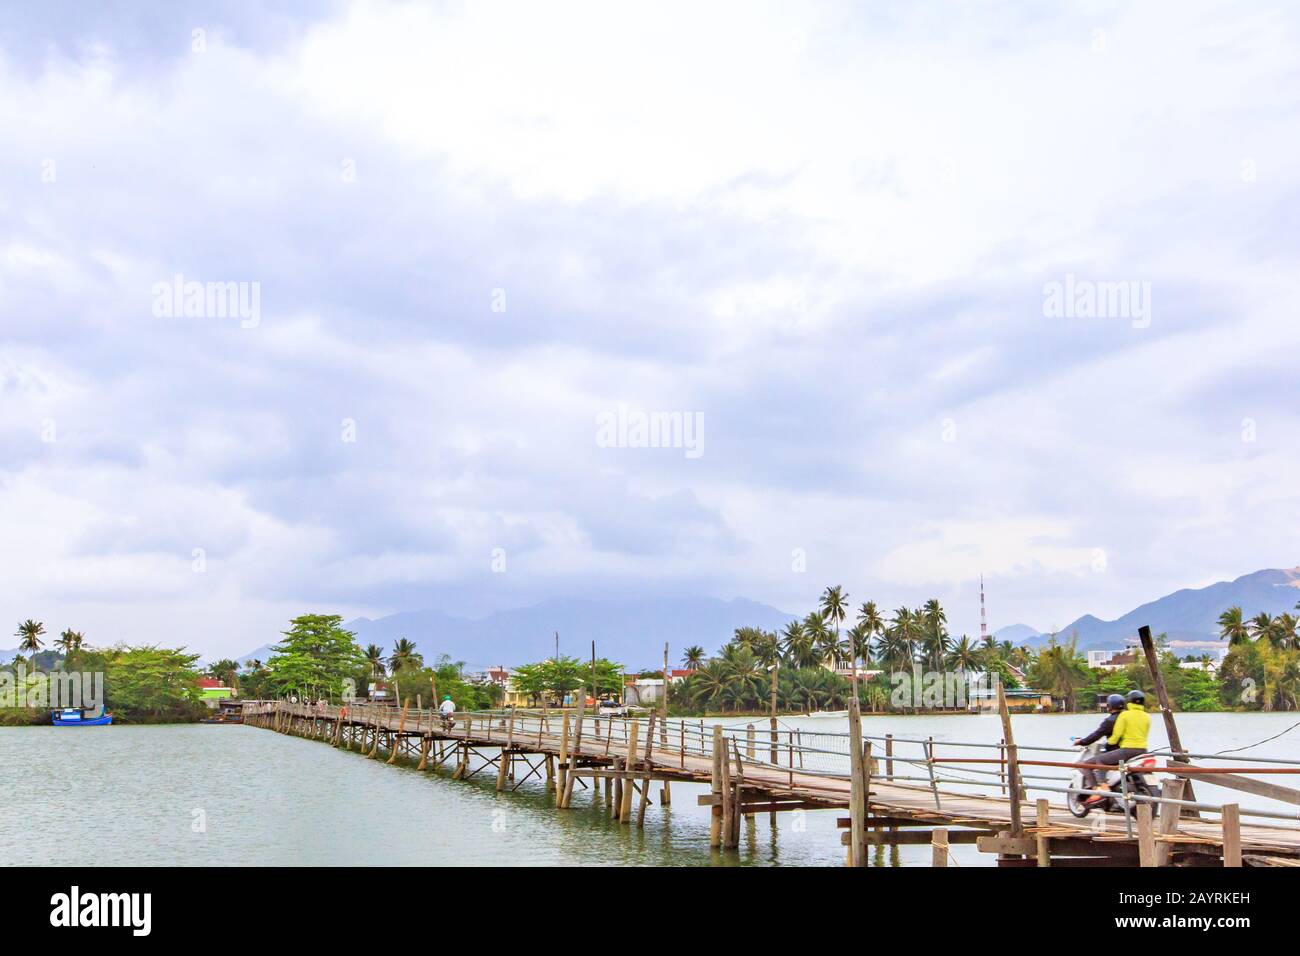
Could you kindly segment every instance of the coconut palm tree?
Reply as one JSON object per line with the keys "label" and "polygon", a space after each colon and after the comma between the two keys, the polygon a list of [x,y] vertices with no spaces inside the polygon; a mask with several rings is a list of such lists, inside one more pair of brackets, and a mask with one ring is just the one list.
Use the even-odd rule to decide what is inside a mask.
{"label": "coconut palm tree", "polygon": [[947,664],[954,669],[963,673],[978,669],[981,662],[981,654],[969,637],[963,635],[951,648],[947,655]]}
{"label": "coconut palm tree", "polygon": [[833,628],[834,634],[834,640],[832,644],[832,666],[838,666],[840,646],[840,628],[847,614],[847,603],[848,595],[844,593],[840,585],[827,587],[820,599],[820,610],[822,615]]}
{"label": "coconut palm tree", "polygon": [[1230,647],[1248,643],[1251,636],[1250,628],[1243,620],[1243,615],[1241,607],[1235,606],[1227,609],[1220,615],[1217,622],[1220,630],[1220,639],[1228,640]]}
{"label": "coconut palm tree", "polygon": [[1247,625],[1254,639],[1267,638],[1274,630],[1274,624],[1272,616],[1265,612],[1261,612],[1251,619]]}
{"label": "coconut palm tree", "polygon": [[84,635],[69,628],[64,630],[55,641],[54,645],[61,651],[65,659],[64,664],[65,668],[72,659],[81,649],[84,642]]}
{"label": "coconut palm tree", "polygon": [[390,671],[395,675],[398,671],[412,668],[417,669],[423,666],[423,657],[418,651],[414,643],[405,638],[399,638],[395,644],[394,649],[388,660]]}
{"label": "coconut palm tree", "polygon": [[817,652],[817,663],[830,663],[833,667],[839,658],[839,641],[837,633],[829,626],[828,619],[822,611],[815,611],[808,614],[804,620],[804,628]]}
{"label": "coconut palm tree", "polygon": [[1287,650],[1293,650],[1297,648],[1298,641],[1297,626],[1298,622],[1296,617],[1290,613],[1284,612],[1273,619],[1272,626],[1269,633],[1269,639],[1278,649]]}
{"label": "coconut palm tree", "polygon": [[383,677],[385,673],[384,662],[384,651],[380,646],[373,644],[369,644],[363,653],[364,658],[369,666],[372,676],[377,677]]}
{"label": "coconut palm tree", "polygon": [[686,670],[695,671],[701,668],[706,655],[703,648],[699,646],[688,646],[684,652],[682,662]]}
{"label": "coconut palm tree", "polygon": [[1085,658],[1078,653],[1074,637],[1063,644],[1052,638],[1039,653],[1033,666],[1035,683],[1047,690],[1055,697],[1064,699],[1067,710],[1074,710],[1075,691],[1092,679]]}
{"label": "coconut palm tree", "polygon": [[795,668],[802,668],[816,665],[817,661],[816,650],[810,637],[802,622],[797,620],[788,623],[781,633],[780,639],[782,651],[786,660]]}
{"label": "coconut palm tree", "polygon": [[30,655],[32,667],[36,666],[35,656],[40,651],[43,644],[41,638],[45,633],[44,624],[28,619],[19,625],[16,634],[20,639],[19,647]]}
{"label": "coconut palm tree", "polygon": [[692,702],[698,706],[708,706],[724,699],[727,692],[730,675],[727,667],[720,659],[713,659],[708,661],[690,677],[690,695]]}
{"label": "coconut palm tree", "polygon": [[929,658],[928,662],[936,670],[942,670],[944,656],[950,644],[946,629],[947,618],[938,598],[932,598],[927,601],[919,613],[921,621],[922,643]]}
{"label": "coconut palm tree", "polygon": [[855,663],[860,660],[865,664],[870,663],[872,651],[872,636],[863,623],[858,622],[846,632],[846,643]]}

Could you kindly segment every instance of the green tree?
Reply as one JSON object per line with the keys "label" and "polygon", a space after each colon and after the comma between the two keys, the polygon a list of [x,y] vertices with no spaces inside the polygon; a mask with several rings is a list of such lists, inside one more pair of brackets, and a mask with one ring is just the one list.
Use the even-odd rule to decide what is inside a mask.
{"label": "green tree", "polygon": [[341,696],[364,666],[366,661],[351,632],[343,629],[340,615],[307,614],[293,619],[283,641],[273,647],[273,656],[268,660],[269,682],[278,694]]}
{"label": "green tree", "polygon": [[388,660],[390,671],[395,673],[401,670],[413,668],[418,669],[422,668],[424,663],[422,655],[418,651],[415,644],[406,638],[400,638],[395,644],[393,653]]}
{"label": "green tree", "polygon": [[693,671],[699,669],[703,662],[706,655],[704,649],[695,645],[686,648],[683,657],[683,664],[685,669]]}

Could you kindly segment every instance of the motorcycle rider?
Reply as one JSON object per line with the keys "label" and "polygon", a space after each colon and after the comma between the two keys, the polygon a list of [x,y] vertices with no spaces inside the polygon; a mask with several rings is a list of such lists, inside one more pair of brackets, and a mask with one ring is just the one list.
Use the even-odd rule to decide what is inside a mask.
{"label": "motorcycle rider", "polygon": [[[1108,741],[1112,748],[1096,758],[1095,763],[1117,766],[1124,761],[1147,752],[1150,720],[1145,708],[1145,694],[1140,690],[1134,689],[1126,696],[1126,708],[1118,715]],[[1103,778],[1094,789],[1109,790],[1109,786]],[[1097,796],[1086,802],[1091,803],[1105,801],[1106,797]]]}
{"label": "motorcycle rider", "polygon": [[453,715],[455,711],[455,704],[450,696],[445,696],[439,708],[440,713],[443,721],[449,727],[454,723],[453,719]]}
{"label": "motorcycle rider", "polygon": [[[1103,751],[1110,748],[1108,739],[1113,732],[1116,721],[1125,707],[1125,697],[1115,692],[1107,697],[1107,715],[1095,731],[1085,737],[1073,739],[1075,744],[1086,748],[1100,739],[1107,739],[1107,743],[1102,747]],[[1081,772],[1083,789],[1096,789],[1096,771],[1086,766]],[[1095,763],[1092,755],[1085,754],[1080,763]],[[1105,799],[1097,796],[1098,801]]]}

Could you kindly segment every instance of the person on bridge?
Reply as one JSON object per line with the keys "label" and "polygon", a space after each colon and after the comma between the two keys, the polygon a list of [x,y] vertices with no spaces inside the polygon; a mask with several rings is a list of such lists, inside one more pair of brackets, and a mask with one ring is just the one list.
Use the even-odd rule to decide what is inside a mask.
{"label": "person on bridge", "polygon": [[[1107,699],[1107,716],[1091,734],[1081,738],[1075,738],[1073,742],[1077,745],[1086,748],[1098,740],[1105,739],[1103,750],[1110,749],[1109,738],[1113,732],[1116,721],[1125,707],[1125,698],[1119,694],[1110,694]],[[1096,771],[1086,766],[1082,771],[1082,782],[1085,789],[1096,789]],[[1094,759],[1092,755],[1086,754],[1080,763],[1093,763]]]}
{"label": "person on bridge", "polygon": [[[1150,720],[1145,708],[1145,694],[1136,689],[1128,693],[1126,707],[1118,716],[1108,741],[1112,747],[1096,759],[1096,763],[1116,766],[1147,751]],[[1099,802],[1109,798],[1102,796],[1095,796],[1085,803]],[[1097,785],[1096,790],[1110,790],[1104,780]]]}

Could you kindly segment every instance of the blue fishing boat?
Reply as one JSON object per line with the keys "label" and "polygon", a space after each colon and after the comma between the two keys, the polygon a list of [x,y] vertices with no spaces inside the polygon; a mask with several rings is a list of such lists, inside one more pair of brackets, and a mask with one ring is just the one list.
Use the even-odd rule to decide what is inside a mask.
{"label": "blue fishing boat", "polygon": [[112,724],[112,714],[103,713],[94,717],[88,717],[81,710],[74,708],[65,708],[59,711],[54,712],[52,721],[55,726],[103,726]]}

